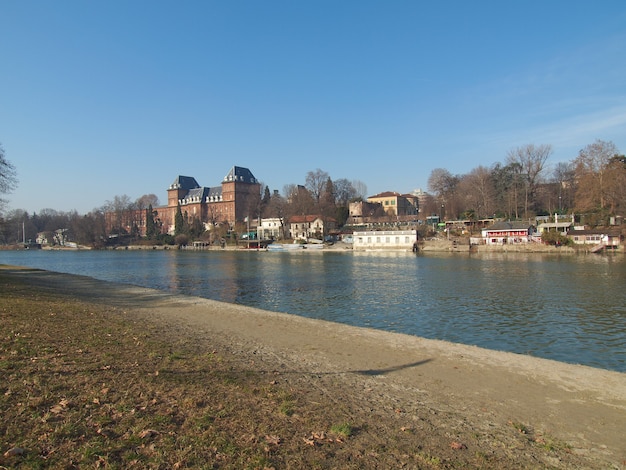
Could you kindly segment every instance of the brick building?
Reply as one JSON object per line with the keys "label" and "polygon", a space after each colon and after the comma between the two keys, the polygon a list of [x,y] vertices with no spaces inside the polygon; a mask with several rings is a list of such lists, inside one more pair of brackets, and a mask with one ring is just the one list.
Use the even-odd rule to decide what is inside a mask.
{"label": "brick building", "polygon": [[[167,205],[153,208],[155,221],[160,232],[173,234],[175,227],[175,217],[179,205],[184,216],[190,222],[196,218],[207,227],[225,223],[232,225],[249,217],[257,217],[260,198],[260,184],[248,168],[233,166],[224,178],[219,186],[211,187],[204,187],[199,185],[195,178],[187,176],[178,176],[167,190]],[[106,214],[107,226],[109,233],[114,226],[121,227],[129,233],[137,232],[145,236],[146,228],[145,220],[146,210],[133,210],[121,215],[112,213]]]}

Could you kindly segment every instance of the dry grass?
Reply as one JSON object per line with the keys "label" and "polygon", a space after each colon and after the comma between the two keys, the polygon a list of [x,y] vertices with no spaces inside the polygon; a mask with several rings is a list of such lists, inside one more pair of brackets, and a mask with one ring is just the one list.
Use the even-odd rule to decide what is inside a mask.
{"label": "dry grass", "polygon": [[142,469],[209,468],[519,468],[554,467],[575,468],[579,462],[562,446],[555,450],[535,443],[515,426],[489,431],[472,431],[469,425],[428,410],[419,410],[420,420],[392,407],[389,415],[373,415],[352,388],[341,385],[341,378],[327,379],[323,386],[304,375],[289,378],[255,358],[229,351],[225,344],[190,334],[180,335],[158,324],[115,308],[68,298],[61,293],[31,290],[28,284],[0,273],[0,414],[0,468],[133,468]]}

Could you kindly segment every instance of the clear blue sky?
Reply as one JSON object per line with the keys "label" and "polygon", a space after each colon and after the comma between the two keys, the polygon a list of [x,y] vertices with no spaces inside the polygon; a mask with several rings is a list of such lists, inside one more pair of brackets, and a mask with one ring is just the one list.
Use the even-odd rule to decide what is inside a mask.
{"label": "clear blue sky", "polygon": [[552,144],[554,151],[551,163],[573,160],[580,149],[598,139],[613,141],[622,152],[626,151],[626,1],[449,1],[445,2],[344,0],[161,1],[157,0],[58,1],[0,0],[0,143],[18,172],[19,188],[8,196],[10,209],[24,209],[31,213],[46,208],[85,213],[122,194],[134,199],[154,192],[164,204],[167,188],[177,175],[193,176],[203,186],[217,186],[233,165],[248,167],[266,185],[281,192],[285,184],[304,184],[306,172],[320,168],[334,178],[358,179],[367,185],[369,195],[388,190],[406,192],[425,187],[432,168],[442,167],[457,175],[505,160],[508,150],[526,144]]}

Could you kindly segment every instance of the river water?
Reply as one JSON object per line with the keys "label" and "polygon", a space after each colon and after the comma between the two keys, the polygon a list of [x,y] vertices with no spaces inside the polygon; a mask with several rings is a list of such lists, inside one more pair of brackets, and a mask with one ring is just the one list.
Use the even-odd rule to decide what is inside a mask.
{"label": "river water", "polygon": [[0,251],[0,263],[34,267],[197,296],[308,317],[437,339],[626,372],[626,262],[623,255],[557,255],[497,253],[483,254],[430,254],[316,251],[289,253],[245,251],[39,251]]}

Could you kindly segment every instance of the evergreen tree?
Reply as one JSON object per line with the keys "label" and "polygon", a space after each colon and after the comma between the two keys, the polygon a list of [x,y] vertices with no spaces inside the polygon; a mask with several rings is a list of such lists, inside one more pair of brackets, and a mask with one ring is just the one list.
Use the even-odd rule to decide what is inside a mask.
{"label": "evergreen tree", "polygon": [[183,216],[180,204],[178,204],[177,209],[175,216],[175,235],[179,235],[184,233],[185,231],[185,225]]}
{"label": "evergreen tree", "polygon": [[269,203],[271,199],[271,195],[270,190],[268,186],[266,186],[264,190],[264,194],[262,199],[262,203],[265,205],[269,204]]}
{"label": "evergreen tree", "polygon": [[153,210],[151,203],[146,211],[146,237],[149,239],[153,239],[156,235],[156,226],[155,226]]}
{"label": "evergreen tree", "polygon": [[260,208],[260,212],[259,216],[262,217],[267,217],[266,212],[267,214],[271,201],[271,195],[270,190],[268,186],[265,186],[263,196],[261,199]]}

